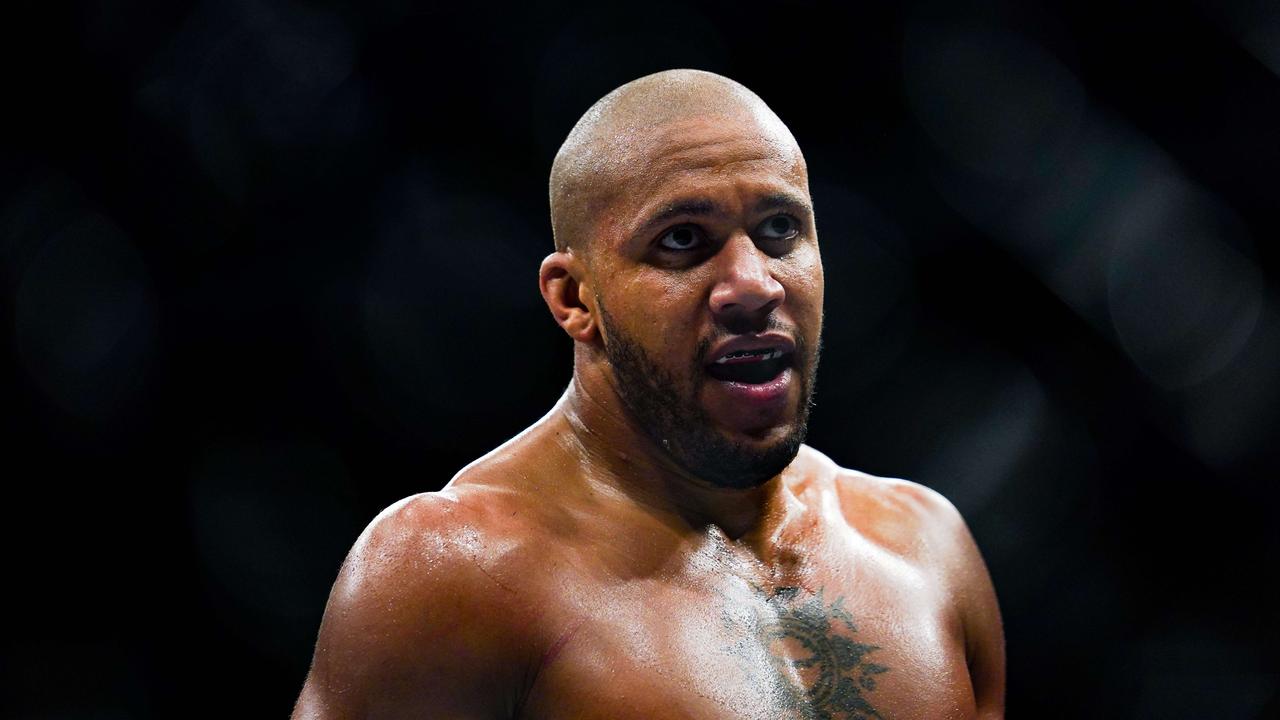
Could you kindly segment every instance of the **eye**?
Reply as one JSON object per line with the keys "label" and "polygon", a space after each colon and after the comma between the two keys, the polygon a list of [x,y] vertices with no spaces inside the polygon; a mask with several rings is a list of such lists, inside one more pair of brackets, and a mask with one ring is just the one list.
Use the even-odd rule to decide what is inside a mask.
{"label": "eye", "polygon": [[703,244],[703,238],[699,229],[691,225],[682,225],[670,229],[659,238],[658,243],[660,247],[666,250],[679,252],[698,249]]}
{"label": "eye", "polygon": [[778,240],[784,240],[794,238],[799,232],[799,224],[796,219],[788,215],[780,214],[771,217],[762,222],[758,228],[758,234],[765,239]]}

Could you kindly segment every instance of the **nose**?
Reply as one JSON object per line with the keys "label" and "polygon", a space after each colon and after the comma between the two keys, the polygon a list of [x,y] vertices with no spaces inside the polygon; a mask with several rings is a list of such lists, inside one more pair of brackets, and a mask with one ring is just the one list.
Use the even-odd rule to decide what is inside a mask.
{"label": "nose", "polygon": [[770,258],[758,248],[748,235],[739,234],[728,241],[718,254],[719,276],[710,296],[711,311],[718,316],[764,316],[783,303],[785,296],[785,288],[773,277],[769,264]]}

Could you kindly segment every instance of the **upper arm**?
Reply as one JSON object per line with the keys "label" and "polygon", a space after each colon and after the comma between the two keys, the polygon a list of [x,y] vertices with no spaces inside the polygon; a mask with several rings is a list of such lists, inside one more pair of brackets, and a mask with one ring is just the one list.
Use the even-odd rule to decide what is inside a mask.
{"label": "upper arm", "polygon": [[933,525],[940,533],[948,588],[954,599],[964,633],[966,658],[979,718],[1004,718],[1005,650],[1002,622],[997,597],[988,571],[978,548],[965,522],[954,506],[939,494],[929,491],[935,521]]}
{"label": "upper arm", "polygon": [[845,476],[856,480],[848,485],[861,491],[848,493],[851,514],[861,518],[860,532],[877,542],[919,562],[936,581],[942,598],[963,636],[966,663],[979,719],[1004,718],[1005,648],[1000,611],[991,579],[978,548],[964,520],[952,503],[936,491],[909,481],[852,474]]}
{"label": "upper arm", "polygon": [[416,496],[390,507],[366,529],[345,560],[327,604],[309,674],[293,714],[294,720],[422,717],[463,718],[495,716],[499,713],[503,688],[511,682],[511,669],[518,665],[519,644],[504,634],[493,610],[502,601],[485,575],[486,549],[482,536],[453,501],[437,496]]}

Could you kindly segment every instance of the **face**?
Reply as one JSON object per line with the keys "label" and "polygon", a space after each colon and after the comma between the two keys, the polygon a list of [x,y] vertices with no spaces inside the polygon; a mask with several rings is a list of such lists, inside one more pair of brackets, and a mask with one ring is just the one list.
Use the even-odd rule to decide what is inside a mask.
{"label": "face", "polygon": [[638,426],[681,467],[712,485],[741,488],[757,486],[779,473],[795,456],[803,442],[820,347],[823,276],[803,159],[789,136],[751,118],[735,121],[720,118],[687,120],[660,128],[642,142],[628,163],[592,248],[591,270],[604,347],[614,387]]}

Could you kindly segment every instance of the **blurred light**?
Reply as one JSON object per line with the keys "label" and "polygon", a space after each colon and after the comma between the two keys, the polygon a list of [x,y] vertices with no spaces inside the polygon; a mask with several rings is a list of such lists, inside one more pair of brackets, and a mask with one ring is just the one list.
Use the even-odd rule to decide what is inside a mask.
{"label": "blurred light", "polygon": [[529,231],[498,196],[461,196],[436,189],[436,181],[423,173],[410,172],[389,181],[378,210],[378,246],[368,271],[362,310],[365,340],[383,403],[392,410],[393,420],[412,436],[439,429],[459,412],[486,407],[503,407],[510,395],[524,391],[506,382],[512,362],[540,363],[544,354],[532,337],[546,338],[551,325],[537,287],[538,261],[552,249],[549,231]]}
{"label": "blurred light", "polygon": [[294,662],[298,648],[312,642],[328,589],[336,577],[342,557],[358,533],[364,519],[355,517],[350,496],[352,486],[341,457],[326,447],[309,443],[258,445],[247,443],[222,443],[211,446],[198,461],[189,484],[190,523],[204,569],[232,626],[244,633],[242,639],[274,657]]}
{"label": "blurred light", "polygon": [[32,173],[7,199],[0,211],[0,278],[10,291],[15,289],[28,265],[40,252],[50,238],[83,213],[83,200],[74,184],[60,173],[42,169]]}
{"label": "blurred light", "polygon": [[911,255],[903,233],[895,223],[860,196],[845,187],[815,182],[812,188],[826,282],[825,290],[824,365],[829,371],[820,374],[819,382],[829,391],[847,395],[878,380],[902,355],[917,329],[918,302]]}
{"label": "blurred light", "polygon": [[[1095,491],[1097,454],[1089,435],[1069,416],[1056,411],[1038,378],[1017,359],[972,345],[926,345],[927,336],[923,335],[880,382],[836,404],[819,402],[824,420],[820,434],[841,439],[832,457],[847,466],[886,469],[933,488],[951,500],[982,537],[984,555],[999,563],[1022,563],[1045,547],[1088,539],[1074,536],[1089,526],[1079,516]],[[1048,574],[1041,578],[1023,578],[1027,582],[1054,583],[1059,579]]]}
{"label": "blurred light", "polygon": [[[644,4],[642,13],[605,3],[582,4],[548,43],[540,62],[533,116],[522,121],[523,126],[536,128],[536,139],[549,159],[556,152],[579,117],[600,97],[622,84],[648,74],[672,68],[689,68],[723,72],[730,64],[729,45],[721,35],[721,24],[709,20],[690,4],[659,1]],[[787,113],[780,111],[784,121]]]}
{"label": "blurred light", "polygon": [[[140,93],[140,102],[147,111],[170,120],[187,136],[193,153],[208,176],[231,201],[246,201],[254,169],[251,159],[265,148],[287,148],[295,146],[342,147],[356,129],[353,118],[324,121],[328,102],[353,73],[358,45],[356,37],[338,15],[318,8],[266,0],[247,0],[236,3],[205,3],[192,12],[169,50],[153,63],[152,77]],[[353,108],[339,108],[339,113],[350,116]]]}
{"label": "blurred light", "polygon": [[973,396],[962,402],[949,403],[949,408],[955,411],[947,427],[940,427],[933,441],[924,452],[924,461],[917,471],[916,479],[944,492],[964,515],[971,516],[983,511],[1005,483],[1025,475],[1023,464],[1033,456],[1050,448],[1042,444],[1048,424],[1046,397],[1036,378],[1024,367],[1008,364],[994,377],[985,372],[972,374]]}
{"label": "blurred light", "polygon": [[983,190],[970,185],[966,200],[974,208],[996,208],[985,220],[984,227],[1022,257],[1052,292],[1099,330],[1107,330],[1105,262],[1109,251],[1109,239],[1103,230],[1142,170],[1143,158],[1096,115],[1089,116],[1075,151],[1063,160],[1053,178],[1042,187],[995,200],[977,197]]}
{"label": "blurred light", "polygon": [[1112,184],[1122,181],[1127,154],[1114,144],[1090,106],[1081,85],[1066,68],[1030,40],[1005,30],[971,25],[915,24],[908,27],[905,49],[905,80],[913,112],[943,155],[929,172],[941,195],[956,211],[1019,254],[1053,292],[1096,325],[1105,320],[1104,277],[1099,267],[1105,244],[1092,230],[1113,196]]}
{"label": "blurred light", "polygon": [[1203,619],[1184,617],[1158,625],[1146,635],[1141,646],[1141,687],[1136,716],[1156,718],[1258,718],[1271,695],[1280,689],[1273,673],[1267,672],[1249,646],[1215,629]]}
{"label": "blurred light", "polygon": [[918,25],[908,31],[906,68],[908,93],[918,119],[949,160],[936,166],[932,178],[950,205],[1016,252],[1053,292],[1102,333],[1113,340],[1154,384],[1167,389],[1182,389],[1208,379],[1231,363],[1248,341],[1259,317],[1264,291],[1261,271],[1251,257],[1254,248],[1242,222],[1218,200],[1193,185],[1170,158],[1148,141],[1092,107],[1076,79],[1057,61],[1026,39],[993,28]]}
{"label": "blurred light", "polygon": [[[149,664],[129,642],[96,642],[88,638],[77,641],[59,641],[52,637],[38,643],[7,643],[0,657],[0,671],[9,685],[6,689],[6,718],[100,720],[120,720],[152,716],[154,709],[146,676]],[[89,607],[85,611],[92,614],[97,608]],[[117,630],[112,628],[103,632],[109,634]]]}
{"label": "blurred light", "polygon": [[[244,3],[238,29],[222,37],[215,52],[206,57],[199,78],[199,85],[209,109],[218,108],[232,116],[255,136],[276,144],[288,144],[295,140],[302,125],[315,114],[323,100],[352,74],[355,57],[354,40],[337,15],[291,3]],[[200,118],[193,108],[193,122]]]}
{"label": "blurred light", "polygon": [[1110,317],[1121,345],[1138,368],[1159,385],[1172,390],[1200,382],[1222,369],[1238,355],[1256,326],[1263,300],[1263,278],[1256,264],[1221,239],[1230,229],[1237,244],[1247,239],[1239,222],[1229,226],[1218,220],[1225,213],[1207,196],[1195,193],[1176,178],[1149,177],[1127,194],[1106,233],[1112,243],[1106,271]]}
{"label": "blurred light", "polygon": [[[1005,561],[993,557],[986,545],[981,549],[994,573],[1002,565],[1010,571],[994,579],[1001,606],[1012,673],[1021,677],[1019,695],[1060,686],[1072,689],[1072,708],[1107,707],[1109,715],[1132,718],[1124,704],[1131,701],[1139,680],[1133,677],[1138,655],[1128,640],[1133,631],[1129,598],[1122,593],[1123,581],[1107,555],[1089,549],[1094,524],[1077,515],[1075,522],[1013,546],[1015,556]],[[1036,717],[1074,717],[1080,713],[1037,713]],[[1067,667],[1070,678],[1059,678]],[[1044,707],[1058,708],[1056,701]]]}
{"label": "blurred light", "polygon": [[1074,77],[1042,49],[1012,32],[978,25],[934,26],[919,24],[909,25],[904,50],[905,85],[911,106],[925,131],[952,160],[978,176],[1007,185],[1037,182],[1054,177],[1063,161],[1074,151],[1076,138],[1087,107],[1084,91]]}
{"label": "blurred light", "polygon": [[1261,314],[1257,330],[1232,364],[1208,381],[1189,388],[1184,392],[1181,410],[1183,428],[1192,450],[1210,467],[1224,469],[1266,449],[1280,423],[1280,332],[1280,318],[1274,298],[1270,298],[1268,306]]}
{"label": "blurred light", "polygon": [[117,420],[135,406],[153,358],[156,342],[156,309],[146,268],[127,236],[106,217],[86,212],[45,242],[23,271],[15,299],[15,342],[22,365],[44,394],[64,410],[80,418],[101,423]]}
{"label": "blurred light", "polygon": [[1242,46],[1275,74],[1280,76],[1280,6],[1273,2],[1239,2],[1225,3],[1214,0],[1202,0],[1198,3],[1200,9],[1226,27],[1237,39]]}

